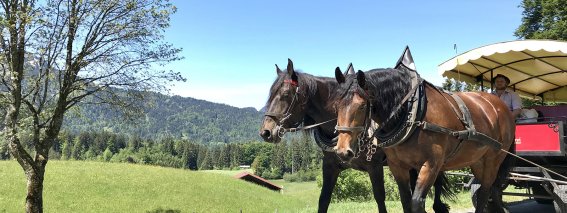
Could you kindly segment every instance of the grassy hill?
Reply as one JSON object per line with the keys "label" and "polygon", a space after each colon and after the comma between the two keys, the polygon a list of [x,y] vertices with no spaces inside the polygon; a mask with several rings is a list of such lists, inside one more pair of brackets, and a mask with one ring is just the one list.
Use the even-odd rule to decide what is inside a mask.
{"label": "grassy hill", "polygon": [[[150,166],[139,165],[73,161],[51,161],[47,167],[44,191],[44,211],[49,212],[158,212],[162,210],[171,210],[183,212],[249,212],[297,212],[317,204],[294,197],[272,191],[247,182],[235,179],[227,175]],[[22,212],[25,195],[25,179],[22,171],[16,161],[0,161],[0,212]]]}
{"label": "grassy hill", "polygon": [[[283,193],[277,193],[247,182],[231,178],[237,171],[221,171],[217,170],[195,171],[131,164],[123,164],[77,161],[51,161],[47,167],[44,196],[44,212],[167,212],[219,212],[259,212],[297,212],[304,213],[317,211],[317,203],[320,190],[315,182],[292,183],[274,179],[275,184],[283,186]],[[14,161],[0,161],[0,212],[22,212],[25,196],[25,178],[20,166]],[[373,200],[364,202],[350,202],[332,203],[328,212],[377,212],[376,204]],[[452,212],[469,212],[472,208],[469,192],[458,193],[456,200],[448,202],[452,208]],[[402,212],[401,202],[397,201],[386,201],[387,210],[394,213]],[[428,212],[432,212],[431,206],[432,200],[428,197],[426,207]],[[518,197],[504,197],[507,202],[522,200]],[[512,189],[513,193],[520,191]]]}

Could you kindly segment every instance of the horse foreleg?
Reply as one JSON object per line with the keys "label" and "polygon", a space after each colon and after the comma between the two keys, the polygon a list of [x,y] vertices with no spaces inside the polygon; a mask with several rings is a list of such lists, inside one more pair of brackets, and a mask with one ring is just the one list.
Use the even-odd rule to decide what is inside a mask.
{"label": "horse foreleg", "polygon": [[327,212],[331,199],[333,190],[336,184],[339,175],[342,170],[339,167],[334,161],[330,160],[325,160],[328,158],[324,158],[323,163],[323,177],[322,181],[323,183],[320,195],[318,206],[318,213]]}
{"label": "horse foreleg", "polygon": [[426,161],[423,165],[419,172],[415,188],[413,194],[411,204],[412,212],[417,213],[425,212],[425,201],[427,194],[432,186],[440,170],[440,166],[435,164],[430,161]]}
{"label": "horse foreleg", "polygon": [[[449,213],[450,208],[447,204],[442,202],[441,197],[444,196],[452,196],[452,192],[448,189],[446,189],[444,185],[448,183],[446,182],[448,181],[444,175],[444,173],[440,172],[436,179],[434,183],[435,193],[433,208],[433,210],[437,213]],[[410,169],[410,188],[412,191],[412,195],[415,188],[416,184],[418,175],[418,171],[414,169]]]}
{"label": "horse foreleg", "polygon": [[411,196],[412,192],[410,188],[410,178],[409,169],[406,169],[399,166],[395,166],[391,161],[387,161],[391,172],[394,177],[397,184],[400,195],[400,201],[401,201],[404,212],[405,213],[410,213],[411,211]]}
{"label": "horse foreleg", "polygon": [[376,165],[372,165],[367,171],[369,175],[372,184],[373,194],[376,202],[378,206],[379,212],[387,212],[385,205],[385,196],[384,179],[383,164],[381,163],[377,163]]}

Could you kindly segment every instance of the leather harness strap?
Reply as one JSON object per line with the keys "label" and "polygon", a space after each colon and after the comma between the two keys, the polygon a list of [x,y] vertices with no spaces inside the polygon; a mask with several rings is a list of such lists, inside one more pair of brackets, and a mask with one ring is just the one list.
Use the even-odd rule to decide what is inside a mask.
{"label": "leather harness strap", "polygon": [[[470,111],[462,99],[457,95],[452,93],[448,93],[455,101],[462,115],[461,117],[455,107],[446,97],[441,91],[434,87],[442,96],[446,98],[457,117],[462,123],[465,127],[465,130],[455,130],[440,126],[439,125],[423,121],[420,124],[424,130],[432,131],[447,134],[458,138],[461,142],[467,140],[480,142],[486,145],[491,146],[496,149],[501,149],[502,144],[498,141],[481,132],[477,131],[474,125]],[[450,156],[454,154],[455,150]]]}

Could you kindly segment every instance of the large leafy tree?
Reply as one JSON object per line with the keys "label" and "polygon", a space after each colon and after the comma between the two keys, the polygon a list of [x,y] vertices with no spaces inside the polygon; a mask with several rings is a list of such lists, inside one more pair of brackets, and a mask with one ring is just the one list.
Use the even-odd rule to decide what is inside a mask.
{"label": "large leafy tree", "polygon": [[[49,150],[55,142],[60,131],[65,113],[81,102],[104,103],[129,109],[139,109],[138,105],[143,97],[139,91],[165,91],[168,83],[173,81],[184,80],[178,73],[161,69],[164,64],[179,59],[180,50],[165,42],[163,36],[164,29],[169,26],[169,16],[176,10],[168,1],[148,0],[0,0],[0,83],[1,97],[7,106],[3,134],[9,145],[10,153],[22,167],[27,179],[27,193],[25,206],[27,212],[42,212],[43,196],[43,182],[45,170],[49,157]],[[23,134],[31,135],[32,152],[28,152],[20,141]]]}
{"label": "large leafy tree", "polygon": [[524,10],[521,25],[515,30],[515,36],[524,39],[544,39],[567,40],[567,0],[523,0],[521,6]]}

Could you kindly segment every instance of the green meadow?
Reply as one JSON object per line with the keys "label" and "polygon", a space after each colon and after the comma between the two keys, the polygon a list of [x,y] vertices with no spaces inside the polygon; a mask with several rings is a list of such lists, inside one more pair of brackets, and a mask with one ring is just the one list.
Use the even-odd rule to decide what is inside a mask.
{"label": "green meadow", "polygon": [[[47,168],[44,190],[44,212],[241,212],[316,212],[318,199],[320,190],[315,182],[290,183],[283,180],[273,180],[275,184],[282,186],[284,190],[280,193],[231,177],[242,171],[193,171],[152,166],[131,164],[76,161],[50,161]],[[14,161],[0,161],[0,212],[23,212],[26,182],[20,166]],[[375,201],[369,202],[351,202],[331,203],[329,212],[377,212]],[[455,201],[449,202],[453,212],[464,212],[472,210],[469,193],[459,193]],[[402,212],[400,201],[386,201],[388,212]],[[431,208],[432,200],[427,199],[428,212],[433,212]]]}
{"label": "green meadow", "polygon": [[[47,167],[44,190],[44,212],[158,212],[170,210],[184,212],[250,212],[296,212],[308,207],[309,203],[297,198],[272,191],[247,182],[235,179],[227,175],[150,166],[126,164],[74,161],[50,161]],[[0,161],[0,212],[23,212],[26,182],[22,171],[16,161]]]}

